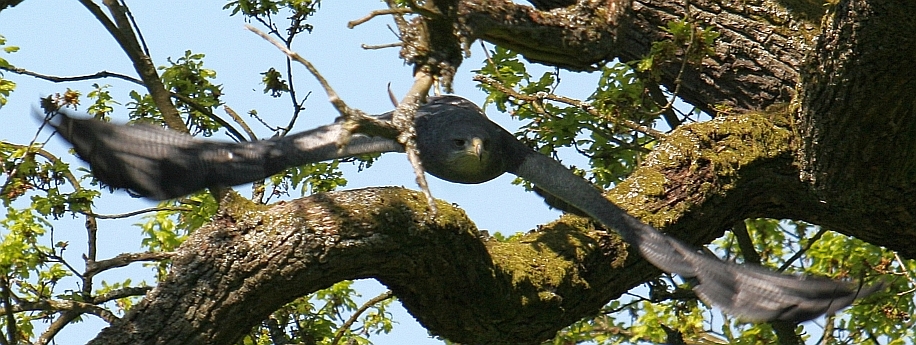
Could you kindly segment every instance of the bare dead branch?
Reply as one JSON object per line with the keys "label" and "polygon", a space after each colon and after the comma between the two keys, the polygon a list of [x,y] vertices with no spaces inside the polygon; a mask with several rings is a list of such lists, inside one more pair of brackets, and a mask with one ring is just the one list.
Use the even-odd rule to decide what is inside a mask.
{"label": "bare dead branch", "polygon": [[345,131],[338,140],[338,146],[342,147],[346,145],[349,140],[350,133],[357,132],[394,139],[397,138],[399,131],[396,126],[368,115],[363,111],[349,107],[339,96],[333,89],[327,81],[313,65],[308,61],[295,52],[290,50],[279,42],[265,33],[250,25],[246,25],[245,28],[253,32],[271,43],[283,52],[291,59],[296,61],[303,65],[320,83],[328,96],[329,100],[341,116],[348,121],[343,125]]}
{"label": "bare dead branch", "polygon": [[396,14],[401,15],[406,14],[415,13],[412,9],[406,8],[388,8],[390,9],[376,10],[372,11],[367,15],[359,19],[348,22],[347,26],[350,30],[359,25],[369,21],[377,16],[386,15]]}
{"label": "bare dead branch", "polygon": [[131,76],[113,72],[105,71],[97,72],[93,74],[74,76],[69,76],[63,77],[43,74],[16,67],[4,67],[0,66],[0,70],[8,71],[17,74],[29,76],[57,83],[64,82],[78,81],[107,78],[116,78],[131,82],[139,85],[143,85],[142,81]]}
{"label": "bare dead branch", "polygon": [[135,262],[146,261],[159,261],[171,258],[176,254],[173,252],[145,252],[143,253],[127,253],[121,254],[113,258],[99,261],[93,261],[87,262],[86,269],[83,275],[89,277],[108,269],[119,267],[123,267]]}
{"label": "bare dead branch", "polygon": [[361,44],[361,48],[367,50],[374,50],[390,48],[403,46],[403,43],[397,42],[399,43],[391,43],[387,44],[375,45]]}
{"label": "bare dead branch", "polygon": [[297,53],[289,49],[275,39],[251,25],[245,25],[246,29],[253,32],[274,45],[290,58],[298,62],[307,68],[307,69],[319,82],[329,97],[329,101],[333,104],[342,115],[349,115],[352,111],[333,89],[327,81],[310,62],[302,57]]}

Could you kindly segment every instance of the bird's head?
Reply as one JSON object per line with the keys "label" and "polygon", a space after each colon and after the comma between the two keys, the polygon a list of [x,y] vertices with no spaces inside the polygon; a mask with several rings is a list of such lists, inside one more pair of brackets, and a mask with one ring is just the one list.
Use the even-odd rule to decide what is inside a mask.
{"label": "bird's head", "polygon": [[462,179],[471,180],[477,180],[471,176],[478,176],[483,172],[488,170],[488,165],[491,164],[492,153],[490,150],[490,138],[486,137],[485,133],[459,133],[464,131],[450,135],[443,145],[449,146],[448,152],[445,159],[449,169],[457,176],[468,176]]}
{"label": "bird's head", "polygon": [[499,158],[497,142],[502,130],[490,121],[475,104],[457,96],[444,96],[431,99],[430,103],[420,108],[425,113],[417,119],[417,141],[425,169],[433,175],[448,181],[460,183],[479,183],[488,181],[502,174],[505,170],[503,160]]}

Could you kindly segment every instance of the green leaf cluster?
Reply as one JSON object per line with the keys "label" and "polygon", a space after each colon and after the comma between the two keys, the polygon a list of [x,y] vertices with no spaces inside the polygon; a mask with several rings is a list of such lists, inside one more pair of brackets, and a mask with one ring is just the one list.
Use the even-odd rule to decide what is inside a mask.
{"label": "green leaf cluster", "polygon": [[[216,78],[216,71],[204,68],[203,63],[204,54],[191,52],[187,50],[184,55],[173,61],[171,58],[167,59],[170,65],[158,67],[162,71],[161,78],[166,88],[175,93],[186,96],[194,102],[197,106],[205,108],[211,113],[218,106],[222,104],[219,98],[222,94],[222,86],[214,84],[210,81]],[[207,115],[181,99],[176,99],[175,104],[183,113],[187,114],[192,133],[200,133],[205,136],[209,136],[221,127],[217,122]]]}
{"label": "green leaf cluster", "polygon": [[106,121],[110,120],[109,116],[114,110],[114,105],[119,105],[120,103],[115,100],[111,95],[108,89],[112,86],[108,84],[101,85],[97,83],[92,84],[93,89],[87,94],[87,98],[94,101],[89,106],[86,111],[98,119]]}
{"label": "green leaf cluster", "polygon": [[[0,243],[0,295],[7,302],[11,299],[22,301],[34,301],[57,297],[61,299],[73,299],[65,295],[55,296],[55,288],[60,280],[72,274],[59,261],[58,250],[63,251],[66,245],[61,243],[55,248],[41,245],[40,242],[51,227],[50,223],[39,215],[33,208],[18,209],[11,207],[6,207],[6,217],[0,221],[2,239]],[[32,313],[19,315],[14,321],[20,339],[28,339],[34,336],[32,322],[50,317],[54,313],[44,310],[38,310]],[[8,317],[0,318],[0,328],[7,329]]]}
{"label": "green leaf cluster", "polygon": [[[276,326],[285,331],[289,343],[298,343],[328,345],[333,344],[335,337],[341,337],[335,344],[371,344],[370,335],[389,333],[395,324],[388,309],[395,299],[389,298],[361,306],[354,300],[361,295],[352,287],[353,281],[342,281],[326,289],[318,291],[309,296],[301,298],[284,306],[273,314],[272,320],[276,320]],[[239,344],[272,344],[269,326],[261,325],[253,329]],[[343,328],[348,321],[354,321],[351,326]],[[365,309],[359,314],[354,314],[361,309]]]}
{"label": "green leaf cluster", "polygon": [[[15,88],[16,83],[10,80],[4,78],[3,72],[0,72],[0,109],[8,102],[8,97]],[[7,41],[4,36],[0,35],[0,48],[6,53],[13,53],[19,50],[19,47],[15,46],[6,46]],[[0,68],[11,68],[12,66],[7,60],[0,56]]]}
{"label": "green leaf cluster", "polygon": [[269,180],[274,189],[273,194],[281,194],[288,195],[291,189],[300,189],[300,195],[306,195],[331,191],[337,188],[346,186],[347,182],[339,168],[340,160],[334,160],[330,162],[322,162],[312,163],[287,169],[283,173],[272,176]]}
{"label": "green leaf cluster", "polygon": [[[315,27],[309,23],[305,23],[307,19],[315,14],[320,6],[321,0],[282,0],[278,1],[270,0],[240,0],[236,1],[231,1],[222,8],[231,11],[230,15],[235,15],[240,13],[245,16],[265,24],[272,27],[273,21],[272,17],[283,11],[288,12],[291,25],[286,31],[292,35],[303,32],[311,32]],[[272,30],[277,30],[273,26]]]}
{"label": "green leaf cluster", "polygon": [[516,134],[519,139],[545,154],[555,155],[559,148],[571,148],[589,159],[589,178],[601,187],[608,187],[624,179],[638,163],[640,158],[656,140],[627,126],[622,125],[623,121],[649,127],[659,118],[656,104],[647,99],[645,85],[626,64],[615,63],[602,68],[595,92],[588,97],[588,103],[570,104],[544,100],[547,95],[553,94],[560,82],[559,71],[545,72],[537,79],[528,73],[526,64],[522,63],[518,54],[503,48],[495,47],[481,69],[474,71],[498,81],[506,87],[515,89],[519,95],[539,97],[539,101],[533,102],[523,101],[492,86],[483,83],[479,86],[489,93],[486,103],[495,105],[500,111],[507,111],[525,123]]}

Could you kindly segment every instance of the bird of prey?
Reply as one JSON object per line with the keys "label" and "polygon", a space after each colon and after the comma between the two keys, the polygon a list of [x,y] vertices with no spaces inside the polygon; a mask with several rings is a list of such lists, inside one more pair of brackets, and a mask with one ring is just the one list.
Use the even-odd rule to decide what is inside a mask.
{"label": "bird of prey", "polygon": [[[508,132],[489,120],[477,105],[459,96],[430,97],[418,110],[415,118],[416,140],[422,165],[430,174],[449,181],[461,183],[481,183],[508,172],[528,180],[547,194],[568,204],[617,232],[645,258],[660,269],[697,282],[693,289],[702,300],[746,321],[755,322],[778,320],[801,322],[846,307],[855,299],[875,291],[881,284],[862,289],[852,282],[831,280],[823,277],[780,274],[761,267],[731,263],[685,244],[634,218],[605,198],[600,191],[558,162],[527,147]],[[109,186],[123,188],[153,199],[175,198],[210,186],[230,186],[262,179],[292,166],[365,153],[403,151],[403,146],[394,140],[355,133],[345,147],[338,148],[336,143],[343,130],[340,122],[292,135],[262,141],[239,143],[204,141],[187,135],[147,125],[116,125],[92,119],[77,119],[64,115],[56,117],[53,124],[64,138],[73,144],[80,157],[89,163],[94,175]],[[390,111],[380,117],[391,118]]]}

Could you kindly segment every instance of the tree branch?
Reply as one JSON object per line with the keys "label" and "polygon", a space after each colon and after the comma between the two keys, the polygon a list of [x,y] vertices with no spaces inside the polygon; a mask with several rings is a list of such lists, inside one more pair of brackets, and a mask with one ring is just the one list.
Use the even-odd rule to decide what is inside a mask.
{"label": "tree branch", "polygon": [[143,53],[129,21],[124,13],[125,7],[113,0],[104,0],[103,3],[108,7],[118,24],[111,21],[97,4],[90,0],[79,0],[83,5],[90,11],[115,39],[130,59],[153,100],[160,111],[167,126],[176,131],[188,133],[189,129],[184,124],[177,109],[171,101],[170,96],[149,56]]}
{"label": "tree branch", "polygon": [[495,88],[499,91],[517,99],[528,102],[540,102],[545,99],[574,106],[584,110],[595,117],[607,118],[615,124],[640,132],[659,139],[664,138],[666,134],[626,119],[619,119],[612,116],[602,116],[591,104],[578,100],[554,94],[540,93],[533,95],[528,95],[522,94],[504,85],[495,79],[481,75],[474,75],[473,80],[486,84]]}
{"label": "tree branch", "polygon": [[134,262],[147,261],[159,261],[169,259],[177,255],[173,252],[145,252],[143,253],[130,253],[120,254],[113,258],[99,261],[87,262],[86,269],[83,275],[89,277],[90,277],[100,272],[113,268],[126,266]]}
{"label": "tree branch", "polygon": [[182,212],[193,211],[189,208],[177,207],[152,207],[144,209],[118,214],[99,214],[88,212],[84,212],[76,211],[82,214],[100,219],[117,219],[126,218],[142,214],[151,212],[168,211],[175,211]]}
{"label": "tree branch", "polygon": [[339,343],[345,332],[349,330],[352,326],[364,312],[376,304],[393,297],[393,292],[389,290],[367,301],[356,310],[339,328],[330,344],[335,345]]}
{"label": "tree branch", "polygon": [[139,286],[137,287],[126,287],[110,291],[101,295],[95,296],[94,301],[95,303],[99,304],[118,299],[135,296],[140,296],[144,295],[154,288],[147,286]]}
{"label": "tree branch", "polygon": [[93,74],[76,76],[62,77],[43,74],[26,70],[26,69],[15,67],[6,67],[0,66],[0,70],[7,71],[23,75],[31,76],[37,78],[57,83],[64,82],[79,81],[106,78],[116,78],[131,82],[139,85],[143,85],[142,81],[133,77],[123,74],[106,71],[97,72]]}
{"label": "tree branch", "polygon": [[17,326],[14,307],[12,303],[11,293],[8,279],[5,275],[0,278],[0,299],[2,299],[4,309],[4,313],[6,328],[6,337],[0,336],[0,344],[7,345],[14,345],[19,343]]}

